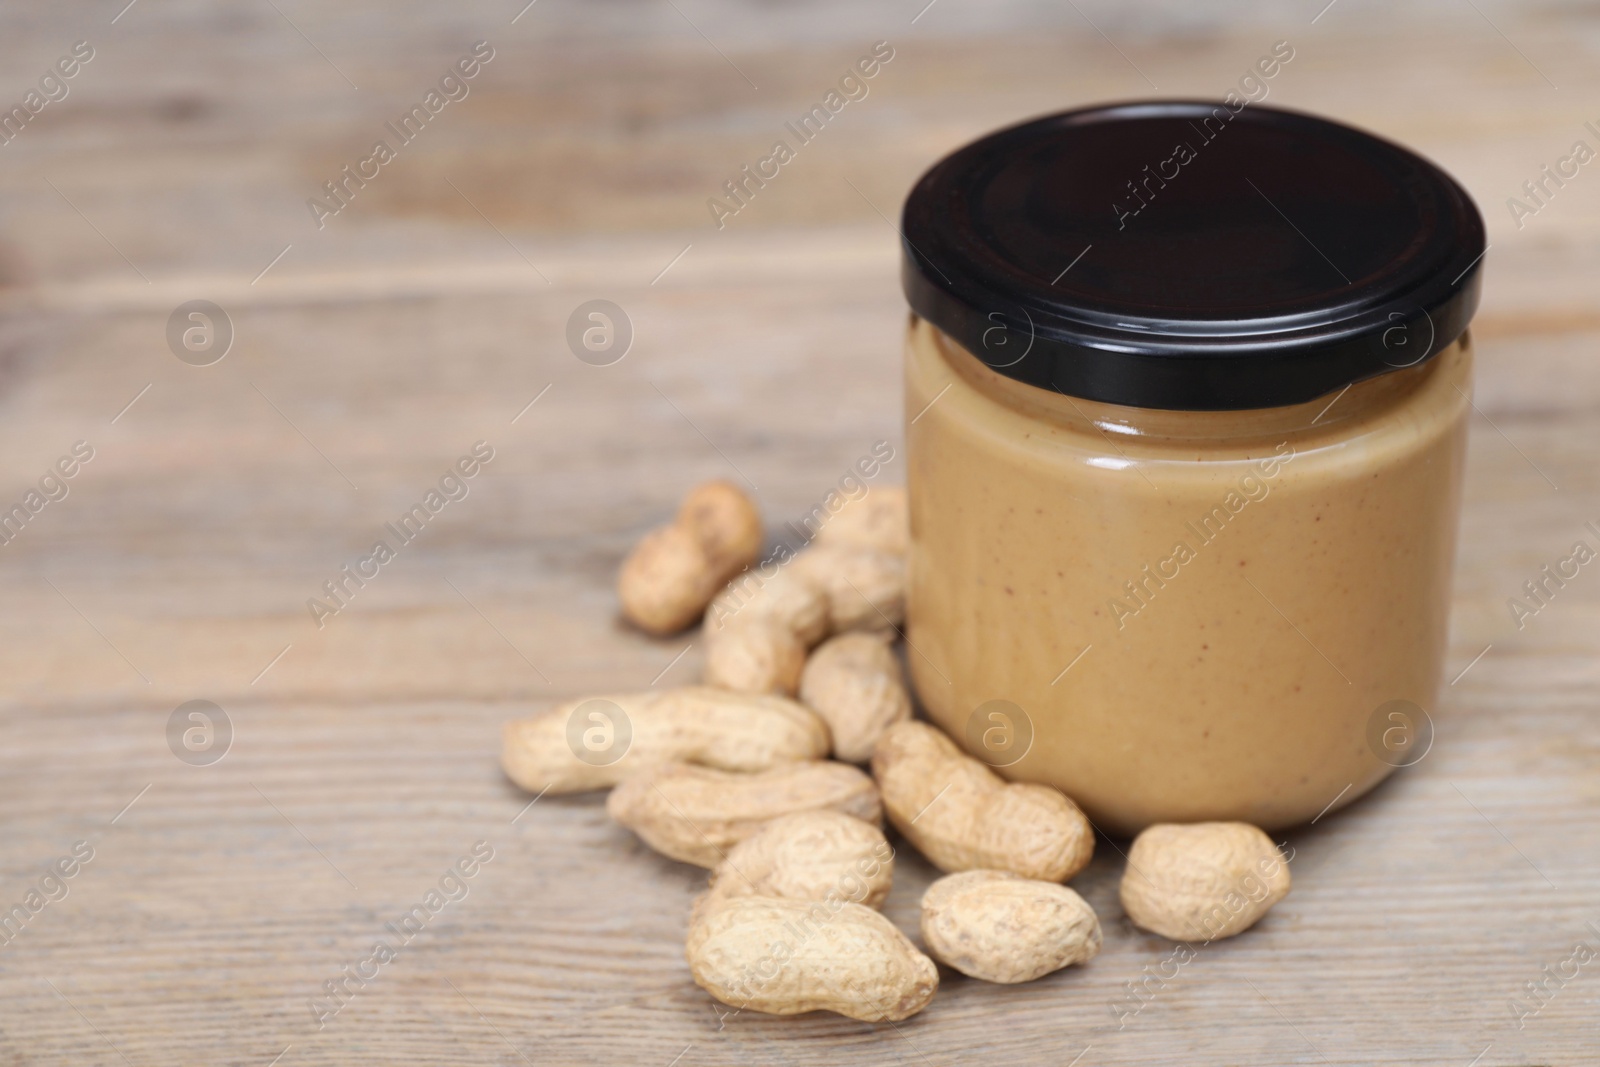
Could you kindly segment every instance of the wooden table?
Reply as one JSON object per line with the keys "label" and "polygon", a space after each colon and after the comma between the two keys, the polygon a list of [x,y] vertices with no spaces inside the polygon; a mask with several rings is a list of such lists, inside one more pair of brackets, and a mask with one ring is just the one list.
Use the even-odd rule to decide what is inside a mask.
{"label": "wooden table", "polygon": [[[0,553],[7,609],[0,619],[0,907],[17,905],[79,840],[94,852],[0,951],[0,1062],[19,1064],[965,1064],[1593,1064],[1600,1053],[1600,960],[1554,981],[1519,1030],[1511,1004],[1583,942],[1600,949],[1599,575],[1589,566],[1519,630],[1505,602],[1600,520],[1597,269],[1600,265],[1600,177],[1583,170],[1519,228],[1504,203],[1600,119],[1593,18],[1575,8],[1432,2],[1403,11],[1297,2],[1265,18],[1240,0],[1195,13],[1175,5],[814,4],[493,2],[185,5],[109,2],[6,13],[6,106],[81,39],[96,55],[0,154],[0,501],[8,509],[80,440],[94,456]],[[498,722],[586,690],[694,680],[697,642],[649,640],[617,623],[611,576],[629,544],[699,478],[748,480],[775,525],[808,509],[876,439],[901,440],[896,233],[887,221],[920,168],[955,144],[1015,118],[1104,98],[1221,94],[1280,37],[1296,48],[1269,99],[1342,117],[1420,147],[1462,179],[1483,206],[1492,238],[1450,663],[1433,752],[1353,808],[1293,835],[1295,892],[1250,935],[1206,948],[1119,1027],[1112,1009],[1172,948],[1129,927],[1115,900],[1121,860],[1110,842],[1076,884],[1105,920],[1106,950],[1090,965],[1011,989],[948,976],[930,1010],[892,1029],[832,1017],[725,1019],[689,979],[681,950],[687,907],[704,874],[659,858],[606,820],[598,796],[528,802],[497,771]],[[896,56],[841,115],[719,230],[705,204],[882,38]],[[495,58],[319,231],[306,204],[482,38]],[[479,440],[495,449],[482,473],[319,629],[306,605]],[[481,840],[494,858],[320,1030],[310,1004]],[[563,340],[569,314],[597,297],[624,307],[636,336],[612,366],[580,363]],[[164,336],[175,307],[202,298],[225,309],[235,340],[213,366],[180,362]],[[191,699],[219,704],[234,732],[224,760],[191,766],[168,748],[169,717]],[[908,932],[932,870],[904,849],[887,913]]]}

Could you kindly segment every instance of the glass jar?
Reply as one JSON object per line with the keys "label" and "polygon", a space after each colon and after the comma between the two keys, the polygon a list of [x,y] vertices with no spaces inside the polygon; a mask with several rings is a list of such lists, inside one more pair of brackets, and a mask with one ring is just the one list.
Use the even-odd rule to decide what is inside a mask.
{"label": "glass jar", "polygon": [[[1466,194],[1441,171],[1406,150],[1334,123],[1273,109],[1149,103],[1069,113],[1000,132],[948,157],[918,183],[905,208],[905,284],[913,309],[906,344],[908,486],[912,508],[907,662],[929,717],[1005,776],[1059,786],[1105,832],[1132,834],[1152,823],[1242,819],[1273,830],[1304,822],[1357,798],[1428,743],[1444,657],[1473,360],[1466,326],[1477,300],[1483,224]],[[1148,189],[1140,217],[1128,217],[1128,192],[1106,212],[1108,181],[1210,117],[1226,124],[1203,155]]]}

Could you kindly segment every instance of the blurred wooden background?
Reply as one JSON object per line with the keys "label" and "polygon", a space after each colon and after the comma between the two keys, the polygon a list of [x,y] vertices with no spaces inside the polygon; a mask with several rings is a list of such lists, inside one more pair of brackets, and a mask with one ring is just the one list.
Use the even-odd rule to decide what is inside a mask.
{"label": "blurred wooden background", "polygon": [[[9,109],[80,39],[95,55],[0,153],[0,509],[11,507],[80,439],[95,457],[0,553],[0,909],[17,905],[78,839],[96,855],[0,952],[0,1062],[112,1064],[965,1064],[1592,1064],[1597,1041],[1598,964],[1547,987],[1519,1029],[1512,1007],[1600,923],[1600,576],[1588,567],[1519,631],[1505,602],[1599,521],[1600,176],[1588,165],[1519,229],[1504,202],[1600,122],[1600,8],[1574,3],[1063,3],[734,3],[729,0],[216,4],[99,0],[6,10],[0,102]],[[1152,95],[1220,96],[1279,38],[1296,48],[1268,99],[1353,122],[1414,145],[1456,174],[1478,198],[1491,234],[1450,676],[1430,756],[1348,811],[1293,836],[1295,891],[1256,932],[1206,949],[1119,1030],[1110,1007],[1171,945],[1129,928],[1115,900],[1121,861],[1109,843],[1078,885],[1106,922],[1106,951],[1089,966],[1013,989],[949,977],[929,1011],[893,1029],[829,1017],[719,1019],[681,961],[683,922],[702,873],[658,858],[606,821],[597,797],[527,803],[496,769],[499,720],[590,689],[693,680],[700,660],[691,639],[653,642],[618,625],[610,582],[621,553],[698,478],[745,478],[774,523],[800,515],[878,438],[899,442],[901,302],[893,219],[910,181],[939,154],[998,124],[1091,101]],[[304,606],[479,439],[497,451],[483,475],[320,631]],[[496,850],[463,900],[450,906],[321,1031],[307,1005],[480,838]],[[452,102],[320,231],[305,205],[481,39],[495,50],[463,101]],[[882,39],[896,54],[856,100],[719,231],[705,204]],[[228,356],[206,368],[177,360],[164,339],[169,314],[196,298],[222,306],[236,334]],[[636,336],[620,363],[586,366],[563,340],[572,309],[597,297],[624,307]],[[189,767],[167,749],[168,715],[192,698],[226,708],[235,737],[220,763]],[[906,850],[887,913],[910,932],[930,870]]]}

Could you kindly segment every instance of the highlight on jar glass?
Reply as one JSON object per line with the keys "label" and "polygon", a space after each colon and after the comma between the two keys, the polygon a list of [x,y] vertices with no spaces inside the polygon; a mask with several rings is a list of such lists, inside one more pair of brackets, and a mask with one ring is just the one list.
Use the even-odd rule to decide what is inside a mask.
{"label": "highlight on jar glass", "polygon": [[1389,141],[1312,115],[1256,106],[1150,101],[1050,115],[985,137],[942,159],[917,182],[904,206],[902,280],[912,312],[905,345],[910,546],[907,621],[911,672],[930,716],[977,757],[974,710],[1002,700],[1025,716],[1032,742],[1018,759],[988,760],[1005,777],[1059,786],[1105,831],[1130,835],[1153,823],[1238,820],[1271,829],[1299,824],[1356,799],[1405,762],[1371,744],[1371,722],[1387,706],[1434,708],[1442,674],[1471,388],[1470,318],[1478,303],[1485,227],[1466,191],[1435,165]]}

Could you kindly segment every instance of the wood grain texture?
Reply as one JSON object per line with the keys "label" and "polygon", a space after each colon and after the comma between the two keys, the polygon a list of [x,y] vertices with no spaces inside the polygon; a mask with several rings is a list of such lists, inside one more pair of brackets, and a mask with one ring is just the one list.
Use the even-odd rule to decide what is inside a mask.
{"label": "wood grain texture", "polygon": [[[0,1063],[500,1064],[1407,1064],[1497,1067],[1594,1062],[1600,978],[1590,963],[1519,1030],[1508,1004],[1600,924],[1600,578],[1588,568],[1520,630],[1505,602],[1599,520],[1600,177],[1586,169],[1519,230],[1503,204],[1600,118],[1594,13],[1566,5],[1337,3],[1323,4],[938,4],[538,3],[516,18],[521,2],[222,5],[120,1],[7,11],[0,102],[16,100],[77,39],[97,57],[0,155],[0,496],[7,507],[79,439],[96,457],[0,554],[0,905],[9,908],[79,839],[96,855],[0,954]],[[900,445],[900,300],[893,213],[921,167],[978,132],[1047,110],[1114,97],[1221,94],[1279,37],[1297,47],[1270,99],[1351,120],[1416,146],[1460,176],[1484,208],[1491,239],[1449,675],[1431,754],[1349,809],[1292,835],[1294,892],[1249,935],[1206,948],[1119,1027],[1111,1008],[1172,946],[1129,927],[1117,903],[1118,841],[1073,882],[1106,924],[1105,951],[1089,965],[1009,989],[948,975],[930,1010],[893,1028],[829,1017],[720,1019],[681,958],[686,915],[705,873],[655,856],[606,819],[598,796],[528,801],[497,772],[499,721],[587,691],[689,682],[700,670],[695,639],[652,641],[619,624],[610,583],[625,549],[697,479],[745,478],[775,523],[801,515],[879,438]],[[720,231],[704,203],[880,38],[897,50],[870,90]],[[321,231],[304,204],[478,38],[497,49],[481,77]],[[478,439],[497,450],[482,476],[321,630],[304,605]],[[495,858],[320,1031],[308,1005],[481,839]],[[162,333],[174,306],[201,297],[223,305],[238,334],[228,357],[204,369],[175,360]],[[222,704],[237,731],[228,757],[208,768],[181,764],[166,747],[168,715],[191,698]],[[626,308],[637,338],[616,366],[585,366],[565,349],[567,315],[596,296]],[[908,933],[933,870],[903,847],[887,914]]]}

